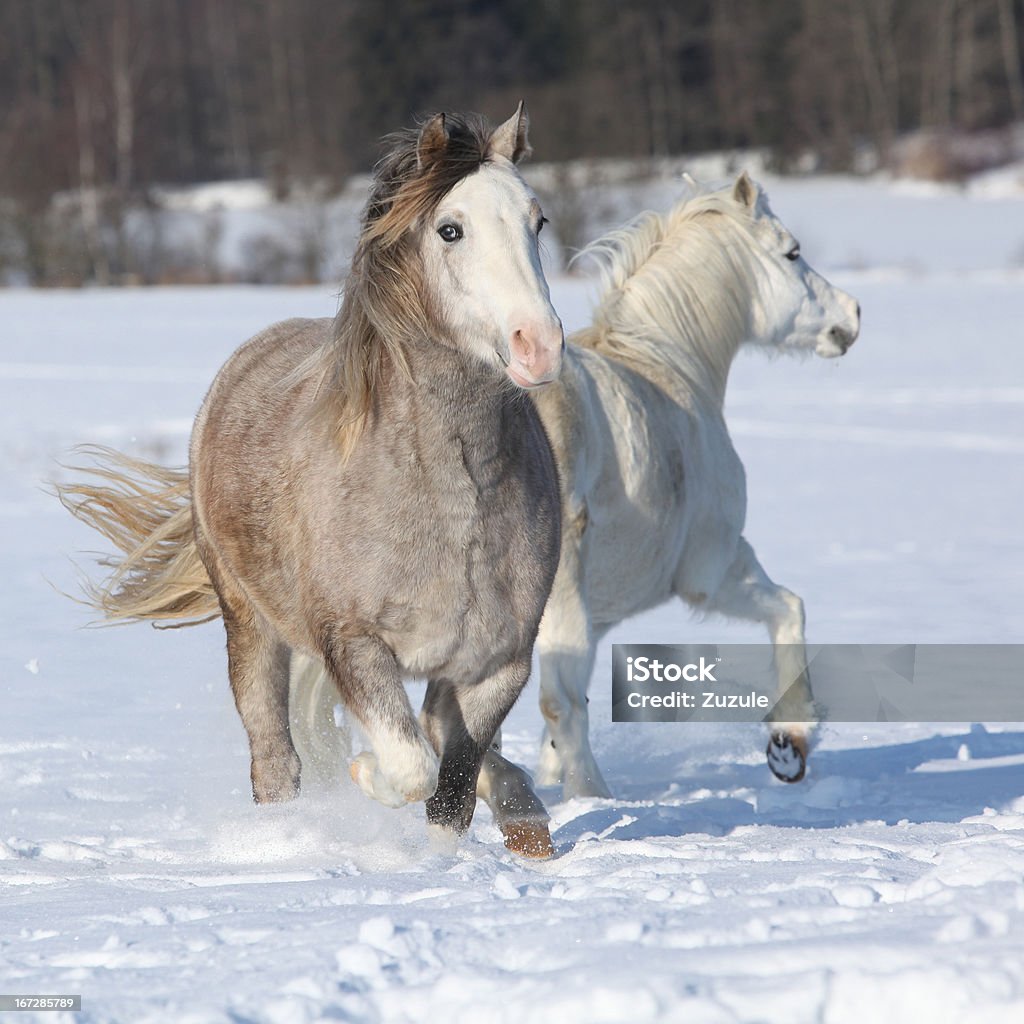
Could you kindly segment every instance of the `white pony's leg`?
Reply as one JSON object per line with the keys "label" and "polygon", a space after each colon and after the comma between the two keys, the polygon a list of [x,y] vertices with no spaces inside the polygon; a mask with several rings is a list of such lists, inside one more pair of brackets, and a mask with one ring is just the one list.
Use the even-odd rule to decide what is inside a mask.
{"label": "white pony's leg", "polygon": [[577,796],[611,797],[590,747],[587,691],[594,664],[595,645],[588,613],[584,602],[577,555],[574,550],[563,549],[559,570],[541,624],[537,642],[540,666],[540,707],[546,724],[537,778],[541,785],[562,783],[565,800]]}
{"label": "white pony's leg", "polygon": [[546,719],[542,732],[537,774],[538,783],[544,785],[560,785],[562,781],[562,762],[552,738]]}
{"label": "white pony's leg", "polygon": [[303,786],[312,781],[323,788],[336,785],[351,757],[351,734],[335,722],[335,707],[341,702],[337,688],[320,659],[293,652],[291,660],[289,686],[289,714],[292,737],[303,767]]}
{"label": "white pony's leg", "polygon": [[482,762],[477,784],[477,797],[485,801],[503,835],[507,847],[516,852],[530,850],[534,856],[550,856],[553,852],[548,825],[549,815],[534,791],[531,779],[527,772],[501,756],[501,735],[500,728]]}
{"label": "white pony's leg", "polygon": [[563,800],[578,796],[608,798],[612,795],[592,753],[589,738],[589,717],[587,705],[587,691],[594,664],[594,645],[575,650],[562,647],[547,649],[539,642],[540,652],[541,690],[540,705],[546,724],[541,759],[538,771],[538,783],[545,786],[561,782]]}
{"label": "white pony's leg", "polygon": [[773,644],[775,666],[778,682],[776,711],[767,752],[769,767],[781,781],[796,782],[804,776],[809,742],[814,727],[815,713],[806,662],[803,601],[795,594],[776,584],[768,577],[748,542],[741,537],[737,555],[717,593],[709,601],[706,607],[732,617],[761,622],[767,626]]}

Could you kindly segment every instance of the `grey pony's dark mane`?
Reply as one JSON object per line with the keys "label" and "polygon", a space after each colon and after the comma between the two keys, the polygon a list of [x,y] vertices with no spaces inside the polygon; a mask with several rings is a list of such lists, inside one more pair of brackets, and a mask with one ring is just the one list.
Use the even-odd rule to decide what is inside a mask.
{"label": "grey pony's dark mane", "polygon": [[343,453],[350,452],[374,409],[374,397],[395,370],[408,372],[404,344],[437,334],[437,321],[425,298],[416,245],[418,227],[457,184],[488,162],[491,127],[481,115],[444,115],[445,141],[428,153],[421,152],[422,127],[402,130],[384,137],[385,152],[376,165],[360,233],[331,340],[291,376],[306,378],[311,371],[319,376],[320,388],[314,414],[333,417]]}

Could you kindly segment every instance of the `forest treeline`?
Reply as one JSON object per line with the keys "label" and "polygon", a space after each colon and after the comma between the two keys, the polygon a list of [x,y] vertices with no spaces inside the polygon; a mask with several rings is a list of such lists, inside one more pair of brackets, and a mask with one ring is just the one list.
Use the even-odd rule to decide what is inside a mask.
{"label": "forest treeline", "polygon": [[[552,161],[590,157],[650,157],[724,147],[764,147],[781,170],[809,157],[819,168],[837,170],[862,165],[865,152],[880,166],[892,165],[898,139],[924,128],[933,140],[980,131],[995,132],[1024,119],[1023,0],[0,0],[0,191],[8,254],[16,248],[31,280],[44,276],[54,240],[41,236],[57,195],[76,207],[86,257],[117,263],[118,217],[147,200],[151,186],[256,176],[269,180],[280,198],[305,181],[339,184],[374,162],[379,135],[434,109],[477,109],[502,118],[525,96],[532,116],[532,141],[539,158]],[[934,176],[952,176],[970,169],[933,146]]]}

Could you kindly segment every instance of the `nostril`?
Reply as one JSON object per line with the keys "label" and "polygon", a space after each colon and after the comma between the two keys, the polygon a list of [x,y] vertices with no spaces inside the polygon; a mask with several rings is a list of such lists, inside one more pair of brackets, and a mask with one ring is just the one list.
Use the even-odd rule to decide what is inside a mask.
{"label": "nostril", "polygon": [[527,367],[531,367],[535,361],[536,351],[536,347],[532,340],[524,333],[522,329],[518,329],[513,333],[512,340],[512,351],[518,361]]}
{"label": "nostril", "polygon": [[856,318],[859,324],[861,317],[861,307],[859,301],[856,304]]}
{"label": "nostril", "polygon": [[852,343],[854,337],[853,333],[840,326],[833,326],[828,333],[831,340],[844,352],[849,348]]}

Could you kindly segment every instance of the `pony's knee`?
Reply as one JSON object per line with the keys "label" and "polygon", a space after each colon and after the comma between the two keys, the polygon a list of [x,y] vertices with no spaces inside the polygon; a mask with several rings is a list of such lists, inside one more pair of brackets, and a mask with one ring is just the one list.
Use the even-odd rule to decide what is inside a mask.
{"label": "pony's knee", "polygon": [[560,691],[542,691],[539,702],[541,712],[546,722],[552,725],[562,720],[569,711],[569,704]]}
{"label": "pony's knee", "polygon": [[584,687],[580,689],[560,689],[554,692],[542,693],[540,703],[542,714],[548,727],[547,738],[553,750],[557,749],[560,755],[564,755],[568,752],[586,746],[588,729],[588,701]]}
{"label": "pony's knee", "polygon": [[550,729],[562,731],[575,719],[586,715],[587,698],[585,692],[561,686],[542,691],[539,702],[542,714]]}

